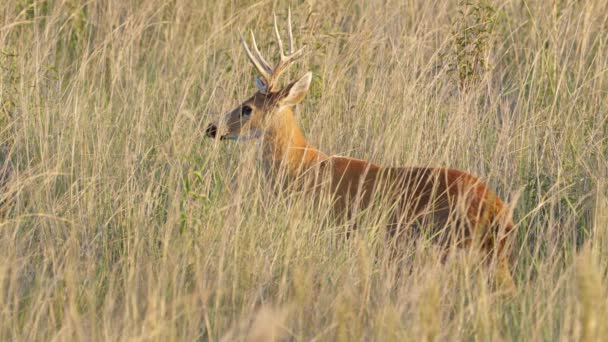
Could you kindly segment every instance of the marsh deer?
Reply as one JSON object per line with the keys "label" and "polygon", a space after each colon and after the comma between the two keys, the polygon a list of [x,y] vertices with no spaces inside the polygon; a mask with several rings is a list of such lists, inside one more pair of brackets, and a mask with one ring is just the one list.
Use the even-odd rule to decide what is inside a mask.
{"label": "marsh deer", "polygon": [[[291,12],[288,18],[288,52],[284,51],[275,16],[274,29],[280,54],[278,62],[273,68],[259,51],[253,32],[251,36],[252,50],[248,45],[244,37],[239,36],[246,55],[259,74],[255,81],[258,91],[217,122],[210,124],[206,130],[206,136],[213,138],[240,140],[261,139],[263,161],[276,175],[284,173],[286,181],[311,189],[323,188],[331,194],[333,199],[332,210],[337,218],[350,218],[358,210],[365,209],[376,210],[377,197],[383,197],[391,216],[387,232],[390,237],[409,236],[403,232],[427,230],[443,246],[477,247],[484,257],[497,267],[496,273],[498,281],[512,290],[515,286],[510,273],[508,258],[508,238],[514,227],[506,206],[501,199],[480,180],[467,172],[451,169],[423,167],[384,167],[367,161],[339,156],[328,156],[309,143],[297,123],[293,107],[304,99],[311,83],[312,75],[309,71],[300,78],[280,88],[278,79],[290,65],[303,55],[304,47],[295,51],[291,22]],[[312,181],[307,175],[316,175]],[[319,191],[312,190],[312,195]]]}

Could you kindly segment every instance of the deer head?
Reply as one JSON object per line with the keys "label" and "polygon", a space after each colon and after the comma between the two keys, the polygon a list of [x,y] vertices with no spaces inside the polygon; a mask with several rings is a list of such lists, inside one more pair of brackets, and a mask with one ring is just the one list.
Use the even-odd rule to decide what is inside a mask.
{"label": "deer head", "polygon": [[303,55],[304,46],[295,52],[291,21],[291,12],[288,11],[288,29],[289,49],[286,54],[283,49],[283,44],[278,30],[276,16],[274,16],[274,28],[280,54],[278,62],[273,68],[260,53],[253,32],[251,32],[252,51],[249,47],[244,37],[240,35],[242,45],[248,58],[259,73],[255,80],[255,84],[258,90],[255,94],[222,117],[219,121],[210,124],[206,130],[206,136],[213,138],[239,140],[246,140],[260,137],[273,127],[273,123],[277,121],[273,114],[282,113],[286,115],[293,115],[291,108],[302,100],[308,91],[312,76],[310,71],[296,81],[290,83],[283,88],[279,88],[279,78],[287,68]]}

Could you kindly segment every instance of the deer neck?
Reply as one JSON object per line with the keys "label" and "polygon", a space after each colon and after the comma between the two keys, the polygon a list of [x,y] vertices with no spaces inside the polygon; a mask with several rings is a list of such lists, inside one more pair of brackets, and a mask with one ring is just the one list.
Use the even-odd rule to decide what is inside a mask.
{"label": "deer neck", "polygon": [[263,158],[266,165],[273,169],[284,168],[289,175],[296,177],[318,164],[321,161],[327,159],[326,155],[308,142],[298,124],[291,108],[286,107],[275,113],[271,126],[265,131],[263,142]]}

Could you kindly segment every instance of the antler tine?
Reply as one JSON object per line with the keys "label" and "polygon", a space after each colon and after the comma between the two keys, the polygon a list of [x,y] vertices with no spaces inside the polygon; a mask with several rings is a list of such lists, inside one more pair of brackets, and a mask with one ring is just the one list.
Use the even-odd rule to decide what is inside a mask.
{"label": "antler tine", "polygon": [[258,48],[253,31],[251,31],[251,36],[253,47],[253,51],[258,59],[264,67],[265,70],[270,74],[272,74],[272,69],[270,65],[264,58],[261,54]]}
{"label": "antler tine", "polygon": [[304,50],[305,46],[294,52],[294,46],[295,44],[293,36],[291,20],[291,11],[289,7],[288,14],[288,30],[289,50],[286,55],[283,49],[283,44],[279,32],[276,17],[274,14],[274,25],[275,33],[279,47],[280,53],[280,59],[278,63],[273,70],[272,76],[276,79],[286,68],[286,67],[301,57]]}
{"label": "antler tine", "polygon": [[290,6],[288,9],[288,29],[289,49],[289,54],[293,54],[294,50],[295,41],[294,40],[292,30],[291,13]]}
{"label": "antler tine", "polygon": [[[256,68],[263,78],[264,78],[268,84],[272,78],[272,70],[268,67],[266,63],[259,60],[254,56],[249,48],[243,35],[239,32],[240,39],[243,47],[245,51],[248,58]],[[259,51],[254,43],[255,48],[257,53],[259,54]],[[253,38],[253,31],[252,36]]]}
{"label": "antler tine", "polygon": [[288,12],[288,33],[289,47],[289,51],[287,55],[281,54],[281,60],[286,63],[290,63],[300,58],[305,47],[304,45],[296,51],[294,51],[295,41],[293,37],[292,23],[291,18],[291,11],[289,7]]}
{"label": "antler tine", "polygon": [[284,58],[284,54],[282,41],[280,35],[278,28],[276,15],[277,14],[273,13],[274,25],[274,29],[277,40],[278,45],[279,47],[281,60],[285,59]]}
{"label": "antler tine", "polygon": [[281,39],[278,27],[276,15],[273,12],[274,24],[274,29],[280,54],[280,58],[275,67],[273,69],[270,65],[262,56],[257,45],[253,31],[251,31],[251,39],[253,48],[253,52],[249,47],[243,35],[240,33],[241,42],[249,59],[257,69],[261,76],[266,89],[262,91],[272,91],[279,77],[286,69],[290,65],[298,59],[302,57],[305,46],[302,47],[296,51],[294,51],[294,46],[295,44],[293,36],[291,20],[291,11],[289,8],[288,15],[288,27],[289,49],[287,55],[283,49],[283,43]]}

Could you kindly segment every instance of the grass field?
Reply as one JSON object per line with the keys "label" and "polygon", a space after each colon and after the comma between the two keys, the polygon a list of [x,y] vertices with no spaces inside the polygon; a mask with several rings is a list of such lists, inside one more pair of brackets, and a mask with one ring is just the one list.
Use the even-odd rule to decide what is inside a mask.
{"label": "grass field", "polygon": [[[6,0],[0,8],[0,340],[295,340],[299,341],[414,340],[608,340],[608,100],[608,3],[604,0],[572,1],[513,0],[468,2],[409,0],[266,1],[204,0],[110,0],[98,1]],[[309,95],[298,108],[298,118],[310,141],[327,153],[347,155],[386,165],[438,166],[462,169],[480,177],[512,206],[517,227],[512,258],[518,293],[503,297],[488,283],[488,275],[466,256],[457,254],[442,264],[435,246],[423,240],[411,246],[405,263],[399,268],[382,257],[385,247],[378,212],[368,212],[357,234],[344,240],[345,226],[324,219],[327,211],[298,195],[276,194],[256,163],[255,143],[217,142],[203,138],[206,125],[254,93],[253,70],[238,41],[238,31],[255,30],[263,54],[275,57],[276,46],[272,34],[272,11],[283,21],[289,5],[292,11],[296,41],[308,46],[306,55],[289,74],[292,79],[310,70],[315,74]]]}

